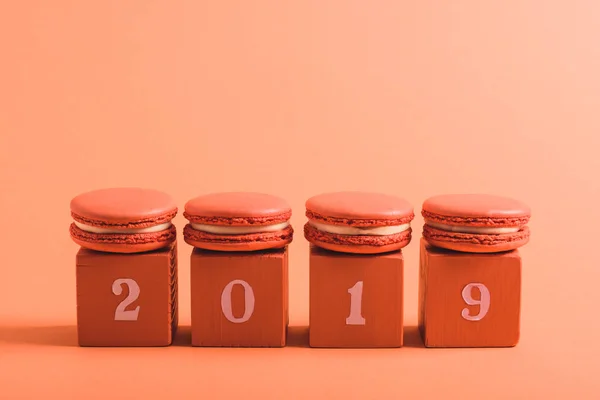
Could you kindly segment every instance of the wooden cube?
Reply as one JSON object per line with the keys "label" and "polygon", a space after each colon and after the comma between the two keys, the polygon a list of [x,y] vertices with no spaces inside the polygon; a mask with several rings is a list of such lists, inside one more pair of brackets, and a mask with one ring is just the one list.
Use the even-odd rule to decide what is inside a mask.
{"label": "wooden cube", "polygon": [[311,347],[342,347],[353,348],[384,347],[401,347],[403,343],[403,273],[404,261],[401,251],[375,255],[361,255],[332,252],[310,245],[310,314],[309,341]]}
{"label": "wooden cube", "polygon": [[150,252],[133,254],[125,254],[101,252],[81,248],[76,256],[77,308],[78,340],[80,346],[166,346],[171,344],[177,327],[178,314],[177,297],[177,246],[174,244],[167,248]]}
{"label": "wooden cube", "polygon": [[191,255],[191,308],[192,346],[255,347],[283,347],[286,343],[286,336],[289,319],[288,304],[288,247],[284,249],[267,250],[251,252],[225,252],[194,249]]}
{"label": "wooden cube", "polygon": [[437,248],[430,245],[422,238],[420,252],[419,327],[426,347],[510,347],[518,344],[520,329],[521,273],[521,258],[517,250],[500,253],[465,253]]}

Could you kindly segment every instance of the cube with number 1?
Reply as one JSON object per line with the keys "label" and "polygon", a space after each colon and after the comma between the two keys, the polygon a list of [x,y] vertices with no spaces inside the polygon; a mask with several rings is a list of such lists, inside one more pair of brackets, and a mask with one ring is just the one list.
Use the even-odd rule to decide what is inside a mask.
{"label": "cube with number 1", "polygon": [[403,276],[404,262],[402,252],[398,251],[374,255],[362,255],[334,252],[311,246],[310,251],[310,317],[309,342],[311,347],[353,348],[401,347],[403,343]]}

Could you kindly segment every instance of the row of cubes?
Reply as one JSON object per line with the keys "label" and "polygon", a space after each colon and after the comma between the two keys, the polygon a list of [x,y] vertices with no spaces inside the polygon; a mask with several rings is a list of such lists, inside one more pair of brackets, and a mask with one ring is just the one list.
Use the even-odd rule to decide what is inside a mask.
{"label": "row of cubes", "polygon": [[[420,250],[419,305],[419,326],[425,347],[503,347],[516,345],[519,339],[521,260],[518,250],[491,254],[459,253],[432,247],[422,240]],[[167,346],[171,344],[178,326],[177,243],[168,248],[140,254],[105,253],[81,248],[77,254],[77,308],[79,345],[84,346]],[[221,252],[193,249],[191,256],[191,345],[196,346],[284,347],[289,323],[288,276],[288,247],[281,249],[242,253]],[[402,347],[404,331],[404,259],[401,251],[375,255],[362,255],[338,253],[311,246],[309,263],[310,283],[309,346],[314,347]]]}

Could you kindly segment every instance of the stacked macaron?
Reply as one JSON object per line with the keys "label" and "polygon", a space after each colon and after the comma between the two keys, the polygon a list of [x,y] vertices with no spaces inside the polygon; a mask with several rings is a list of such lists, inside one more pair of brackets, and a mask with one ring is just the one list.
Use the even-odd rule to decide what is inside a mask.
{"label": "stacked macaron", "polygon": [[373,254],[389,252],[399,250],[409,244],[412,230],[410,224],[414,217],[413,206],[404,199],[395,196],[379,193],[357,192],[335,192],[321,194],[310,198],[306,202],[306,214],[308,221],[304,227],[304,234],[307,240],[314,245],[325,249],[338,252],[364,254]]}
{"label": "stacked macaron", "polygon": [[463,252],[486,253],[502,252],[516,249],[524,245],[529,241],[530,233],[527,225],[531,215],[530,208],[519,201],[506,197],[478,194],[451,194],[431,197],[424,202],[422,208],[422,214],[424,218],[423,237],[430,244],[437,247]]}
{"label": "stacked macaron", "polygon": [[292,214],[291,206],[283,199],[269,194],[247,192],[225,192],[199,196],[188,201],[185,206],[184,216],[189,222],[184,229],[184,239],[188,244],[201,249],[219,251],[252,251],[283,248],[293,241],[293,229],[289,221]]}
{"label": "stacked macaron", "polygon": [[70,234],[73,241],[85,248],[98,251],[120,253],[137,253],[160,249],[168,246],[176,240],[176,228],[171,222],[178,210],[172,198],[168,195],[157,190],[138,188],[109,188],[87,192],[79,195],[72,199],[70,205],[73,221],[70,227]]}

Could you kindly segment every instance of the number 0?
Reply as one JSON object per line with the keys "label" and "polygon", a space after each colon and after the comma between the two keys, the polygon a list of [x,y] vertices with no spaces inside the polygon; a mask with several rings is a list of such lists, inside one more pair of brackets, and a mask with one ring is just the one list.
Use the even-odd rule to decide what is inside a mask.
{"label": "number 0", "polygon": [[115,311],[114,319],[118,321],[137,321],[141,306],[137,306],[134,310],[126,310],[124,309],[138,299],[140,292],[140,288],[135,280],[128,278],[121,278],[115,280],[112,285],[112,293],[118,296],[122,294],[123,290],[122,285],[126,285],[129,291],[128,295],[117,307]]}
{"label": "number 0", "polygon": [[[254,310],[255,298],[252,287],[245,281],[241,280],[233,280],[227,284],[223,290],[221,298],[221,306],[223,314],[230,322],[237,323],[242,323],[248,321],[252,315]],[[233,315],[232,308],[232,301],[231,299],[233,286],[237,284],[241,285],[244,289],[245,299],[245,307],[243,316],[241,318],[237,318]]]}
{"label": "number 0", "polygon": [[[465,307],[462,311],[461,315],[465,319],[471,321],[478,321],[484,318],[488,311],[490,306],[490,293],[488,289],[484,284],[478,283],[469,283],[463,288],[462,293],[462,297],[467,305],[480,305],[479,313],[475,315],[471,316],[469,309]],[[480,300],[473,299],[472,294],[472,288],[477,288],[480,293]]]}

